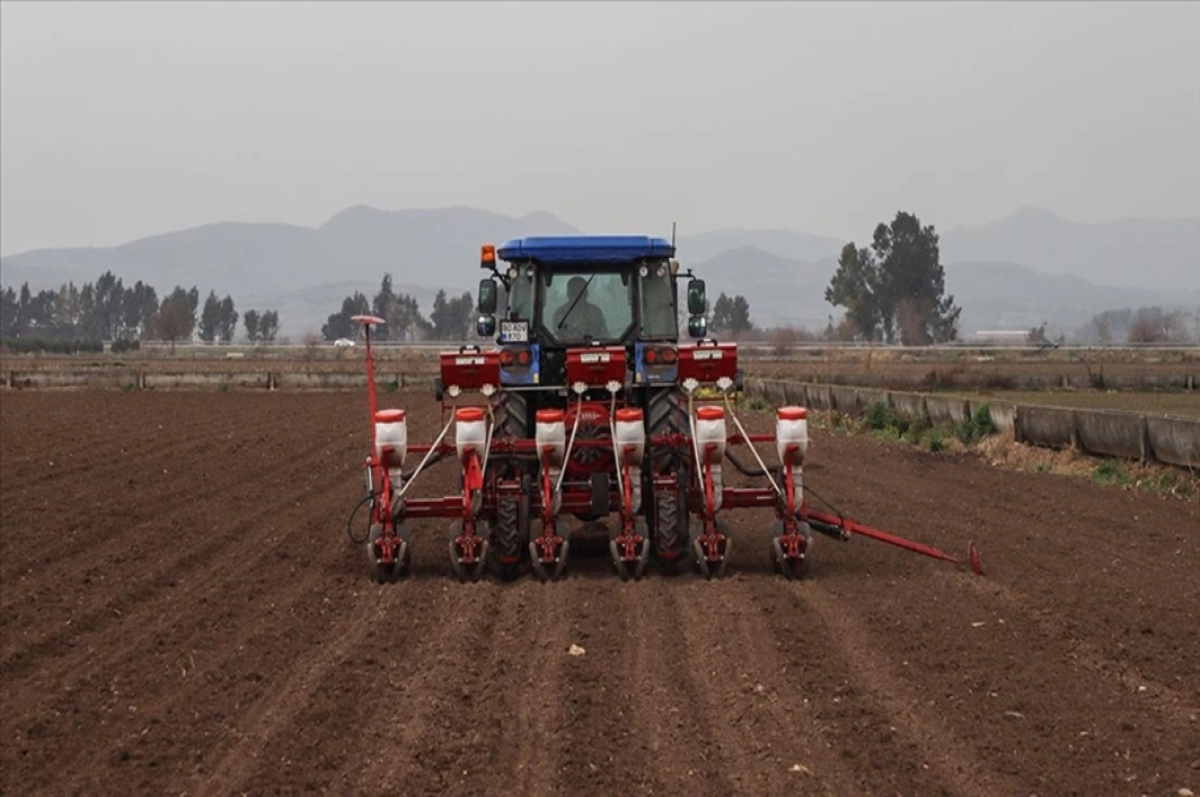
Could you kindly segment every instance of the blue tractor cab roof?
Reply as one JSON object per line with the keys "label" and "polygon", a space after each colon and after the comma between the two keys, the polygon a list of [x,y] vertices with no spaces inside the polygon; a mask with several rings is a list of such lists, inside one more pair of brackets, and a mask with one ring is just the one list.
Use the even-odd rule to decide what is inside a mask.
{"label": "blue tractor cab roof", "polygon": [[645,258],[663,258],[675,256],[675,249],[667,239],[645,236],[546,236],[515,239],[503,243],[497,250],[498,258],[507,261],[521,261],[530,260],[549,265],[560,264],[583,264],[610,265],[630,262]]}

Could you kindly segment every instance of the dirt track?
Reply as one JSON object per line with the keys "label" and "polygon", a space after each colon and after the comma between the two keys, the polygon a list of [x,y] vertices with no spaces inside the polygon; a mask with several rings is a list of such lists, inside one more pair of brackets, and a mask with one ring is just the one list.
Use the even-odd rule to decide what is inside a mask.
{"label": "dirt track", "polygon": [[[560,584],[460,585],[450,579],[444,527],[418,526],[413,581],[379,588],[368,581],[365,554],[344,536],[345,515],[361,495],[367,416],[359,394],[13,393],[0,398],[0,792],[22,793],[330,793],[1003,794],[1171,794],[1200,784],[1200,506],[1053,476],[1000,472],[969,458],[817,432],[807,473],[810,484],[855,518],[960,553],[973,538],[983,550],[985,578],[868,540],[816,541],[811,580],[794,585],[770,574],[765,515],[737,514],[732,576],[720,583],[650,574],[643,583],[621,584],[603,558],[577,559],[570,578]],[[429,440],[437,432],[430,399],[418,394],[385,397],[410,407],[410,440]],[[455,479],[444,464],[425,490],[447,489]]]}

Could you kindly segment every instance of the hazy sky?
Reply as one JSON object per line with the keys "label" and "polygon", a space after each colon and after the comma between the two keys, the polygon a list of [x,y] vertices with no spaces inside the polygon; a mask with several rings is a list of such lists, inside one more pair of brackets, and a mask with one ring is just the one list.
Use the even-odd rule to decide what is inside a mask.
{"label": "hazy sky", "polygon": [[219,220],[276,221],[316,226],[347,205],[366,204],[385,209],[469,205],[515,215],[545,209],[590,232],[668,232],[673,219],[685,233],[727,226],[782,227],[859,239],[902,207],[941,229],[992,220],[1023,205],[1040,205],[1077,221],[1200,215],[1200,3],[728,3],[495,4],[69,3],[0,4],[0,254],[48,246],[105,245]]}

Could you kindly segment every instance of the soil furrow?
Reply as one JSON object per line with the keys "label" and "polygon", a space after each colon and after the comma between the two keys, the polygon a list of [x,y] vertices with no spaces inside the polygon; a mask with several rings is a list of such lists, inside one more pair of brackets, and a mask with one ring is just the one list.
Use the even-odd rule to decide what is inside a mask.
{"label": "soil furrow", "polygon": [[893,671],[895,662],[879,652],[879,646],[856,616],[853,608],[837,600],[816,584],[792,585],[805,607],[829,628],[831,637],[837,640],[838,652],[845,662],[847,675],[886,713],[892,728],[915,746],[922,765],[929,768],[949,793],[967,795],[1022,794],[1022,785],[990,768],[986,757],[945,726],[939,716],[942,709],[918,699],[909,686],[909,679]]}

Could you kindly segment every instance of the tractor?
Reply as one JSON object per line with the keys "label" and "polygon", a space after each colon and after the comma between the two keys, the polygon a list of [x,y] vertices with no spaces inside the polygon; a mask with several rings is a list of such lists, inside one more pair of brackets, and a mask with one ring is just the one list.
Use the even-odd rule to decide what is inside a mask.
{"label": "tractor", "polygon": [[[434,393],[442,408],[442,430],[433,444],[408,444],[404,410],[377,408],[370,330],[384,321],[371,316],[355,316],[364,329],[372,446],[366,465],[368,521],[365,541],[371,574],[380,583],[402,579],[411,572],[412,521],[438,517],[450,520],[449,560],[461,581],[476,581],[487,571],[506,581],[530,570],[542,581],[555,581],[567,574],[572,538],[582,525],[602,527],[614,571],[623,579],[641,579],[651,565],[667,575],[697,570],[708,579],[725,574],[733,539],[723,511],[757,506],[775,509],[771,556],[777,571],[790,579],[804,576],[814,531],[841,541],[857,533],[950,561],[959,561],[949,554],[813,508],[805,501],[802,468],[808,446],[807,413],[803,407],[779,407],[774,434],[747,434],[735,412],[742,382],[737,345],[708,338],[706,283],[679,266],[671,240],[641,236],[526,237],[481,248],[480,266],[490,273],[479,283],[477,334],[493,346],[464,345],[441,353]],[[423,472],[448,458],[457,464],[459,494],[429,498],[408,494]],[[767,485],[738,488],[724,483],[726,463]],[[687,279],[684,291],[688,342],[680,342],[680,281]],[[754,444],[772,444],[776,463],[768,467]],[[746,445],[754,461],[743,461],[732,449]],[[404,470],[408,454],[422,455],[415,468]]]}

